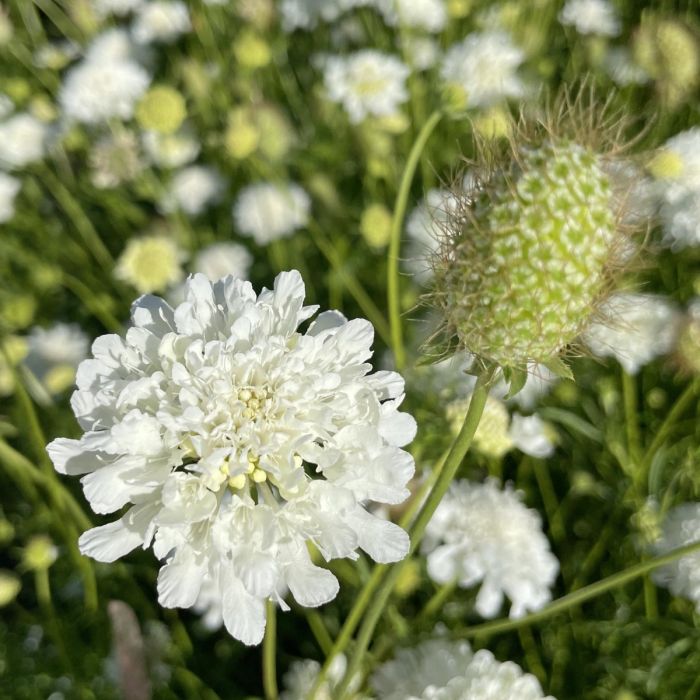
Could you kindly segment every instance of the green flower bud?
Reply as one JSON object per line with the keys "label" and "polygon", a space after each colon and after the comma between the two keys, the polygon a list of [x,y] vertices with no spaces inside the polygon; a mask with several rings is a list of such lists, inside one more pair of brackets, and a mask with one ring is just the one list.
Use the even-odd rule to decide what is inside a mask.
{"label": "green flower bud", "polygon": [[369,245],[375,248],[382,248],[387,245],[390,237],[392,218],[391,212],[382,204],[378,203],[371,204],[363,211],[360,222],[360,232]]}
{"label": "green flower bud", "polygon": [[4,570],[0,570],[0,607],[4,607],[14,601],[21,589],[21,581],[15,574],[10,571]]}
{"label": "green flower bud", "polygon": [[186,107],[184,98],[178,91],[170,87],[162,85],[153,87],[148,90],[137,106],[136,119],[142,127],[149,130],[167,134],[172,134],[181,126],[186,116]]}
{"label": "green flower bud", "polygon": [[48,569],[56,561],[58,553],[57,549],[49,537],[45,535],[36,535],[29,540],[23,551],[22,562],[24,569],[31,571]]}
{"label": "green flower bud", "polygon": [[435,274],[434,301],[442,310],[448,339],[485,361],[507,368],[523,368],[530,362],[542,363],[563,374],[566,369],[558,357],[577,339],[610,289],[612,280],[622,263],[620,254],[629,232],[631,198],[609,179],[619,163],[594,147],[601,142],[600,134],[586,134],[583,128],[595,112],[576,101],[568,128],[560,110],[555,110],[558,123],[542,124],[529,133],[527,122],[522,122],[505,154],[497,152],[495,142],[483,143],[482,156],[489,165],[487,173],[476,177],[477,186],[465,193],[443,226],[446,234],[434,264]]}

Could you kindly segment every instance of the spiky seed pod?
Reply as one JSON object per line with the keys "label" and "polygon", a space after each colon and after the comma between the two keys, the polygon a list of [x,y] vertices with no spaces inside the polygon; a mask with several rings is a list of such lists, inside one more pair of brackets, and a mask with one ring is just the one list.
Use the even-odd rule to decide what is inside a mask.
{"label": "spiky seed pod", "polygon": [[635,201],[613,180],[622,162],[620,139],[621,124],[599,113],[591,96],[571,99],[566,95],[547,118],[534,121],[522,116],[505,151],[491,143],[480,143],[478,161],[469,165],[477,170],[479,187],[461,198],[461,205],[443,227],[444,237],[434,262],[435,282],[431,300],[442,308],[446,337],[482,360],[505,368],[522,369],[529,362],[554,365],[563,352],[581,333],[611,289],[629,245],[630,222],[641,223],[629,212]]}

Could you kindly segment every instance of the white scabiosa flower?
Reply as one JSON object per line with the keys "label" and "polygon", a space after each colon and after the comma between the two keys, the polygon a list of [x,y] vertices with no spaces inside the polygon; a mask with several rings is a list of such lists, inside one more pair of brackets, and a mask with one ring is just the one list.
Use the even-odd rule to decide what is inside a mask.
{"label": "white scabiosa flower", "polygon": [[0,167],[7,169],[19,169],[39,160],[44,156],[47,134],[47,126],[33,116],[27,113],[19,113],[10,117],[0,124]]}
{"label": "white scabiosa flower", "polygon": [[176,168],[181,167],[191,162],[198,156],[201,147],[198,139],[188,127],[184,127],[172,134],[165,134],[153,131],[145,131],[142,135],[143,148],[152,162],[156,165],[163,168]]}
{"label": "white scabiosa flower", "polygon": [[568,0],[559,15],[560,22],[564,25],[574,27],[578,33],[605,36],[616,36],[620,33],[621,27],[613,6],[606,0]]}
{"label": "white scabiosa flower", "polygon": [[523,672],[517,664],[508,661],[499,663],[488,650],[481,650],[473,654],[468,642],[435,639],[424,642],[412,649],[399,650],[394,659],[383,664],[371,678],[371,684],[379,700],[555,700],[550,696],[545,696],[539,683],[535,676]]}
{"label": "white scabiosa flower", "polygon": [[107,335],[94,341],[92,358],[80,364],[72,407],[85,433],[79,440],[58,438],[47,447],[58,472],[81,475],[86,498],[97,513],[113,513],[130,504],[120,519],[82,534],[80,551],[100,561],[114,561],[139,546],[151,547],[164,564],[158,576],[159,602],[166,607],[193,607],[207,576],[218,593],[224,625],[233,636],[247,644],[258,644],[264,635],[266,599],[286,607],[283,598],[288,590],[301,606],[318,606],[336,597],[339,583],[329,571],[312,563],[307,546],[312,543],[325,558],[356,557],[360,548],[378,562],[398,561],[408,553],[408,535],[397,525],[371,515],[362,505],[368,501],[398,505],[410,494],[406,486],[414,471],[413,458],[400,448],[415,437],[415,420],[397,410],[403,398],[403,379],[394,372],[369,373],[373,328],[366,320],[348,321],[336,312],[324,312],[302,334],[297,328],[317,311],[303,305],[305,289],[298,271],[280,273],[272,289],[256,295],[250,283],[229,276],[213,284],[201,274],[188,278],[184,302],[174,309],[158,297],[146,296],[135,301],[127,336]]}
{"label": "white scabiosa flower", "polygon": [[557,559],[550,550],[549,542],[543,533],[539,514],[523,505],[520,494],[507,485],[502,491],[494,479],[482,484],[476,484],[463,480],[454,483],[436,511],[428,526],[425,547],[429,551],[427,559],[429,577],[441,585],[456,580],[461,587],[468,588],[482,582],[476,601],[476,611],[485,618],[497,616],[505,595],[511,600],[510,618],[518,618],[528,612],[541,609],[551,598],[550,589],[554,582],[559,568]]}
{"label": "white scabiosa flower", "polygon": [[34,327],[27,337],[28,352],[24,361],[25,365],[40,383],[44,390],[51,395],[61,393],[73,385],[77,366],[87,357],[89,342],[87,335],[75,324],[57,323],[49,328]]}
{"label": "white scabiosa flower", "polygon": [[251,253],[241,244],[227,242],[211,244],[198,253],[194,260],[193,271],[203,273],[209,280],[213,282],[230,275],[243,280],[248,279],[249,270],[253,260]]}
{"label": "white scabiosa flower", "polygon": [[153,0],[137,8],[131,30],[134,41],[140,44],[163,43],[172,43],[181,35],[191,30],[191,23],[189,13],[186,4],[177,0]]}
{"label": "white scabiosa flower", "polygon": [[0,172],[0,223],[8,222],[14,216],[15,210],[14,201],[21,187],[21,181],[5,173]]}
{"label": "white scabiosa flower", "polygon": [[694,127],[670,138],[651,161],[647,167],[656,180],[656,187],[661,204],[660,212],[664,230],[664,243],[675,250],[700,245],[700,127]]}
{"label": "white scabiosa flower", "polygon": [[521,96],[524,92],[524,87],[516,71],[525,58],[524,52],[514,45],[509,35],[501,31],[487,31],[469,35],[461,42],[450,47],[446,53],[440,71],[442,79],[449,85],[455,86],[464,92],[467,108],[488,107],[505,98]]}
{"label": "white scabiosa flower", "polygon": [[548,458],[554,453],[555,447],[552,439],[553,435],[552,429],[538,415],[523,416],[518,413],[514,413],[511,418],[509,434],[514,446],[526,454],[539,458]]}
{"label": "white scabiosa flower", "polygon": [[599,357],[614,357],[628,373],[635,374],[645,365],[660,356],[670,352],[673,347],[680,328],[681,316],[680,311],[667,299],[658,295],[621,292],[611,297],[599,311],[600,321],[591,324],[583,335],[583,341],[593,354]]}
{"label": "white scabiosa flower", "polygon": [[93,0],[92,4],[96,14],[100,17],[105,17],[111,14],[117,16],[124,16],[141,7],[147,0]]}
{"label": "white scabiosa flower", "polygon": [[[685,503],[675,507],[667,513],[662,525],[662,536],[654,546],[655,554],[664,554],[679,547],[700,541],[700,503]],[[657,584],[667,587],[675,595],[690,599],[695,605],[697,610],[700,614],[700,552],[695,552],[658,569],[651,574]]]}
{"label": "white scabiosa flower", "polygon": [[195,165],[183,169],[173,176],[164,204],[165,210],[178,209],[194,217],[201,213],[210,205],[218,200],[224,188],[224,181],[217,171],[210,167]]}
{"label": "white scabiosa flower", "polygon": [[138,139],[133,132],[126,130],[121,131],[101,137],[94,145],[89,156],[89,160],[92,171],[91,178],[94,185],[99,188],[113,188],[125,182],[133,181],[142,171],[147,166],[140,153]]}
{"label": "white scabiosa flower", "polygon": [[[284,677],[284,689],[280,696],[280,700],[307,700],[309,697],[321,668],[320,664],[314,660],[307,659],[293,662]],[[347,665],[346,657],[341,654],[334,657],[330,665],[324,682],[314,696],[315,700],[333,700],[336,696],[335,691],[344,676]],[[366,696],[354,695],[355,689],[361,680],[360,676],[355,676],[355,682],[351,683],[349,688],[350,700],[359,700]]]}
{"label": "white scabiosa flower", "polygon": [[241,190],[233,207],[234,222],[238,231],[243,235],[252,237],[258,245],[265,245],[274,240],[292,235],[294,231],[305,226],[309,218],[311,203],[309,196],[300,186],[293,183],[284,184],[270,183],[256,183]]}
{"label": "white scabiosa flower", "polygon": [[630,85],[640,85],[649,82],[651,79],[647,72],[635,62],[631,51],[626,47],[611,47],[606,53],[603,65],[610,78],[618,85],[622,87]]}
{"label": "white scabiosa flower", "polygon": [[132,238],[128,243],[118,260],[114,271],[115,277],[131,285],[141,293],[147,293],[157,291],[163,291],[176,284],[183,278],[184,274],[181,265],[185,256],[175,241],[165,235],[155,234]]}
{"label": "white scabiosa flower", "polygon": [[446,27],[448,17],[446,5],[444,0],[380,0],[374,3],[383,16],[386,23],[392,26],[399,25],[413,29],[419,29],[431,33],[439,33]]}
{"label": "white scabiosa flower", "polygon": [[329,99],[334,102],[342,104],[352,123],[358,123],[371,116],[376,117],[394,116],[398,111],[399,106],[407,100],[408,94],[405,83],[410,71],[397,57],[372,49],[364,49],[348,56],[327,56],[324,68],[324,83]]}
{"label": "white scabiosa flower", "polygon": [[68,119],[90,124],[96,124],[115,118],[126,120],[132,118],[136,103],[146,90],[150,82],[150,77],[144,68],[131,57],[133,51],[126,34],[120,30],[109,30],[95,39],[88,50],[84,60],[70,70],[67,74],[59,93],[58,101]]}
{"label": "white scabiosa flower", "polygon": [[297,29],[309,30],[314,29],[320,21],[332,22],[339,18],[342,14],[353,8],[371,4],[371,0],[282,0],[279,4],[279,12],[281,17],[283,29],[288,33]]}

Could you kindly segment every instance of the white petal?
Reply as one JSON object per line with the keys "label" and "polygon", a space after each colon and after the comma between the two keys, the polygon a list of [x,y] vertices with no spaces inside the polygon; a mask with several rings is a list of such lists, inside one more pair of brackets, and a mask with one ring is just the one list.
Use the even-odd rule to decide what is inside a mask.
{"label": "white petal", "polygon": [[143,534],[127,528],[122,519],[109,524],[91,529],[82,534],[78,542],[81,553],[98,561],[108,563],[113,562],[125,555],[143,543]]}
{"label": "white petal", "polygon": [[476,611],[484,618],[494,618],[499,612],[503,602],[503,592],[496,586],[487,579],[482,585],[477,596],[475,607]]}
{"label": "white petal", "polygon": [[47,446],[47,451],[57,471],[62,474],[73,475],[85,474],[94,470],[101,466],[101,464],[94,452],[86,451],[81,447],[79,440],[68,439],[64,438],[57,438]]}
{"label": "white petal", "polygon": [[347,319],[341,312],[333,310],[321,312],[310,325],[307,332],[307,335],[316,336],[327,331],[336,329],[347,323]]}
{"label": "white petal", "polygon": [[224,570],[221,577],[222,581],[222,613],[225,626],[232,636],[247,645],[257,645],[263,640],[265,626],[265,610],[263,601],[246,592],[242,583],[230,571]]}
{"label": "white petal", "polygon": [[278,570],[275,560],[271,557],[247,548],[235,554],[232,562],[235,575],[239,577],[245,588],[249,593],[257,597],[265,598],[271,595],[277,586]]}
{"label": "white petal", "polygon": [[158,601],[163,607],[172,608],[176,607],[187,608],[193,606],[199,594],[204,574],[204,568],[197,565],[193,556],[176,555],[172,561],[161,568],[158,575],[157,585],[158,593]]}
{"label": "white petal", "polygon": [[410,414],[396,411],[392,406],[388,406],[386,403],[382,405],[382,413],[378,427],[380,435],[390,444],[399,447],[401,447],[411,442],[415,438],[417,430],[417,424],[414,418]]}
{"label": "white petal", "polygon": [[408,534],[396,524],[371,515],[359,506],[353,515],[353,522],[349,523],[355,530],[358,536],[359,546],[377,562],[382,563],[388,563],[401,560],[407,555],[410,544]]}
{"label": "white petal", "polygon": [[328,570],[315,566],[311,563],[295,562],[286,569],[286,582],[297,603],[306,607],[317,607],[334,599],[339,591],[339,584],[335,576]]}
{"label": "white petal", "polygon": [[132,493],[134,489],[121,478],[123,473],[133,468],[133,463],[120,461],[112,465],[104,466],[81,479],[85,496],[96,513],[104,514],[113,512],[119,509],[129,502]]}

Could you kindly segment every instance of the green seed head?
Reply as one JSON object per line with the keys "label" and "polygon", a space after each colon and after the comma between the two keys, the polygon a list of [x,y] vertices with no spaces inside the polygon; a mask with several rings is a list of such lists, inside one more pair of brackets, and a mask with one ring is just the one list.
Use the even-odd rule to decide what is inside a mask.
{"label": "green seed head", "polygon": [[506,368],[522,368],[530,362],[555,364],[566,348],[575,341],[609,291],[628,232],[623,232],[621,222],[628,220],[630,202],[609,179],[614,170],[608,157],[595,151],[590,140],[576,140],[569,135],[559,136],[547,127],[539,136],[516,136],[506,157],[498,156],[476,189],[465,196],[452,221],[448,222],[435,268],[434,299],[442,309],[448,338],[484,361]]}

